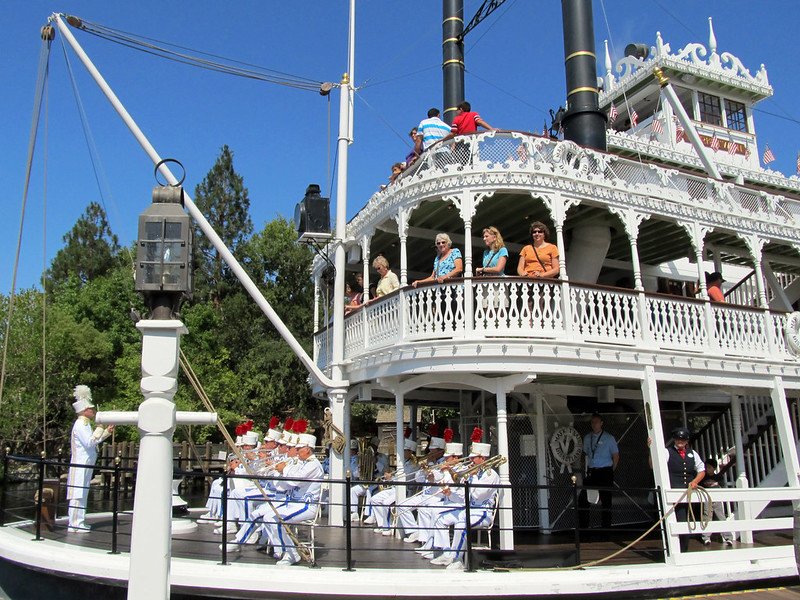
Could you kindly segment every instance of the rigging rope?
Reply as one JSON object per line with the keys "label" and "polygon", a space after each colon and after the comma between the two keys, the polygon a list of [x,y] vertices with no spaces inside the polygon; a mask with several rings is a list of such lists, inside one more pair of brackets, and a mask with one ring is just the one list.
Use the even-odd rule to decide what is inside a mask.
{"label": "rigging rope", "polygon": [[[68,23],[90,34],[135,50],[180,63],[217,72],[266,82],[307,91],[318,91],[323,82],[300,76],[294,75],[252,64],[155,39],[111,28],[74,17],[68,17]],[[201,58],[196,55],[203,55],[229,63]],[[187,51],[181,52],[167,48],[166,46]]]}
{"label": "rigging rope", "polygon": [[16,284],[24,225],[24,220],[29,188],[32,164],[44,90],[48,73],[49,55],[52,39],[46,39],[43,34],[40,53],[34,101],[34,107],[30,132],[21,210],[18,237],[12,273],[11,289],[9,293],[5,332],[3,344],[2,359],[0,366],[0,410],[2,409],[4,388],[7,370],[7,357],[11,324],[14,304]]}
{"label": "rigging rope", "polygon": [[47,291],[45,283],[47,268],[47,187],[48,161],[49,123],[49,88],[47,76],[45,77],[44,94],[44,140],[43,163],[43,207],[42,226],[43,230],[42,267],[42,275],[41,280],[42,292],[41,296],[42,302],[42,429],[43,433],[42,444],[42,451],[47,453],[47,387],[46,383],[47,367],[47,336]]}
{"label": "rigging rope", "polygon": [[[70,61],[63,35],[60,39],[69,78],[76,103],[91,164],[101,203],[106,215],[111,216],[106,203],[104,187],[107,191],[111,205],[114,209],[114,222],[122,222],[121,215],[110,188],[88,119],[86,111],[80,95],[75,75]],[[135,260],[130,247],[126,243],[125,250],[128,255],[132,273],[135,271]]]}

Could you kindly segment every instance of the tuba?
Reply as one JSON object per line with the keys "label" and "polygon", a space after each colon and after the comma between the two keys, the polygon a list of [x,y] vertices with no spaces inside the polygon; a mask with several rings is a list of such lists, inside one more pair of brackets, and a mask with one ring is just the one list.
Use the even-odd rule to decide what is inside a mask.
{"label": "tuba", "polygon": [[376,467],[376,456],[374,448],[370,444],[370,437],[363,437],[358,439],[359,452],[358,457],[358,463],[359,479],[363,481],[371,481]]}

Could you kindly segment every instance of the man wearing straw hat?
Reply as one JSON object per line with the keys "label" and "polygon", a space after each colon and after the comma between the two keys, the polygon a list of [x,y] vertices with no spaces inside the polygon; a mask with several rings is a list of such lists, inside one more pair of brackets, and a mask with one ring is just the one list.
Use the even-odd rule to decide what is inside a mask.
{"label": "man wearing straw hat", "polygon": [[92,401],[91,391],[89,387],[84,385],[79,385],[75,387],[73,395],[76,401],[72,405],[77,417],[71,432],[71,465],[68,476],[67,485],[68,517],[68,533],[81,533],[88,532],[89,528],[85,522],[85,516],[90,482],[92,478],[93,468],[97,458],[97,446],[110,436],[115,426],[98,427],[92,431],[91,420],[96,416],[96,408]]}

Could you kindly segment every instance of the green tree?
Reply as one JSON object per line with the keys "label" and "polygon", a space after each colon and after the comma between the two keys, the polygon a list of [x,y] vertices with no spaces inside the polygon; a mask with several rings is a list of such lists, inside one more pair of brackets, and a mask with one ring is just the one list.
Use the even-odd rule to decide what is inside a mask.
{"label": "green tree", "polygon": [[[249,214],[249,196],[242,177],[236,173],[233,164],[233,153],[225,144],[214,165],[204,179],[195,189],[195,201],[198,207],[229,249],[236,255],[240,246],[252,232],[253,227]],[[198,300],[211,300],[216,307],[233,286],[233,278],[221,257],[204,234],[196,227],[195,243],[196,257],[195,280],[195,292]]]}
{"label": "green tree", "polygon": [[95,277],[105,274],[116,265],[116,259],[120,250],[117,236],[111,231],[106,214],[102,206],[96,202],[90,202],[85,211],[72,228],[63,238],[65,246],[58,251],[51,264],[47,277],[48,289],[52,289],[64,283],[71,278],[75,278],[79,285],[83,285]]}

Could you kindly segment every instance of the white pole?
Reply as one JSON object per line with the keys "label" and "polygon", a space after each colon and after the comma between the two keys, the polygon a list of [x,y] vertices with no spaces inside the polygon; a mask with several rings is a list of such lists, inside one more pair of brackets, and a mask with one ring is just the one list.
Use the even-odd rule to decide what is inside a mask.
{"label": "white pole", "polygon": [[[328,395],[334,423],[347,433],[349,443],[349,429],[344,422],[346,411],[347,382],[343,382],[344,340],[344,305],[346,260],[344,243],[347,221],[347,186],[348,148],[352,140],[352,105],[355,35],[355,0],[350,0],[347,72],[343,76],[340,87],[339,131],[337,145],[338,167],[337,171],[335,232],[333,237],[335,271],[333,313],[333,336],[331,370],[332,379],[342,382],[333,389],[329,389]],[[329,514],[329,524],[340,524],[344,516],[344,491],[341,485],[333,485],[330,491],[331,500]],[[330,463],[332,480],[341,479],[345,476],[343,458],[332,454]],[[345,450],[344,459],[349,455]]]}
{"label": "white pole", "polygon": [[[346,382],[328,378],[318,367],[285,325],[255,284],[208,222],[189,196],[184,191],[184,206],[246,290],[313,377],[325,388],[332,388],[346,386]],[[162,159],[125,108],[74,37],[68,27],[62,20],[60,15],[54,13],[52,17],[63,35],[100,88],[141,146],[154,163],[158,164]],[[166,165],[162,164],[158,169],[170,184],[175,185],[178,181]],[[339,294],[343,302],[344,287]],[[343,311],[337,315],[343,315]]]}

